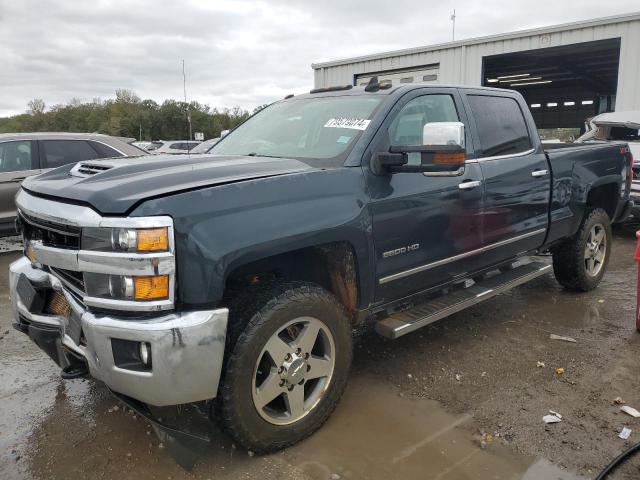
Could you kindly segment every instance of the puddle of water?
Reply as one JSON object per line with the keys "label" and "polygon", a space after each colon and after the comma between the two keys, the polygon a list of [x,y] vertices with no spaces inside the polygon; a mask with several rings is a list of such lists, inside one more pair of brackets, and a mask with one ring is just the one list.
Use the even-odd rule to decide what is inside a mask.
{"label": "puddle of water", "polygon": [[308,440],[286,451],[285,458],[313,480],[326,480],[335,472],[342,478],[379,480],[420,478],[441,479],[538,479],[542,478],[570,480],[578,478],[546,462],[515,454],[498,439],[481,449],[479,432],[469,414],[454,416],[444,411],[437,402],[399,397],[395,391],[365,378],[357,378],[352,382],[336,412],[324,427]]}

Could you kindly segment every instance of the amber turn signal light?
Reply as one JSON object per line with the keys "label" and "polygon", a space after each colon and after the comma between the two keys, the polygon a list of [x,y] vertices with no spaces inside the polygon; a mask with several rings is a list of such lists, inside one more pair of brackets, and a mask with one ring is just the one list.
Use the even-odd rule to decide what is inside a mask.
{"label": "amber turn signal light", "polygon": [[436,164],[461,164],[461,165],[465,163],[465,152],[459,152],[457,153],[436,153],[433,158],[433,163]]}
{"label": "amber turn signal light", "polygon": [[168,234],[168,229],[165,227],[163,228],[143,229],[137,230],[137,251],[165,251],[169,249]]}
{"label": "amber turn signal light", "polygon": [[150,300],[165,299],[169,297],[169,279],[168,275],[162,275],[158,276],[148,276],[134,277],[134,300]]}

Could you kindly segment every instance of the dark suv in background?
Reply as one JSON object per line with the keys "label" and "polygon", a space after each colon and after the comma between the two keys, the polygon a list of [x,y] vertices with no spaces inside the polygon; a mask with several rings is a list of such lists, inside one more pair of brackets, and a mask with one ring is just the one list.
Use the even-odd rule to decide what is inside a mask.
{"label": "dark suv in background", "polygon": [[101,134],[71,133],[17,133],[15,134],[0,134],[0,235],[10,234],[14,232],[14,221],[16,214],[14,199],[22,181],[28,176],[39,174],[45,170],[80,161],[112,157],[144,155],[145,152],[128,143],[129,139],[123,139]]}

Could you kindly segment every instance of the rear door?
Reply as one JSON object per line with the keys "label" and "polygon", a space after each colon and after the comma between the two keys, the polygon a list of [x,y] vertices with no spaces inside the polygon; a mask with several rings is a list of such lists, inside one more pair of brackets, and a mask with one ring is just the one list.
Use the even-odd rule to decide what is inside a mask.
{"label": "rear door", "polygon": [[500,92],[479,90],[467,92],[465,96],[475,126],[474,130],[477,158],[483,174],[485,193],[483,223],[483,237],[486,251],[483,255],[488,263],[497,263],[538,247],[543,243],[548,226],[548,215],[551,179],[551,171],[545,154],[538,142],[534,126],[527,121],[523,109],[527,107],[515,95],[510,96]]}
{"label": "rear door", "polygon": [[35,175],[40,173],[37,148],[37,142],[30,140],[17,140],[0,143],[0,229],[4,230],[12,226],[16,213],[14,198],[20,187],[21,181],[28,176]]}

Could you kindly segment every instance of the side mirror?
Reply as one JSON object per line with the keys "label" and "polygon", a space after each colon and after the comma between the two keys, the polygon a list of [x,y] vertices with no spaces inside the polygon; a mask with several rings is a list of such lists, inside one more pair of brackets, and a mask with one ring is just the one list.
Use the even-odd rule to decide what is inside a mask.
{"label": "side mirror", "polygon": [[[388,152],[380,152],[372,158],[372,172],[381,175],[389,173],[418,172],[456,172],[464,166],[465,158],[464,137],[464,124],[460,122],[431,122],[424,125],[423,130],[423,145],[410,145],[392,146]],[[413,153],[420,154],[420,164],[408,164],[409,156]]]}

